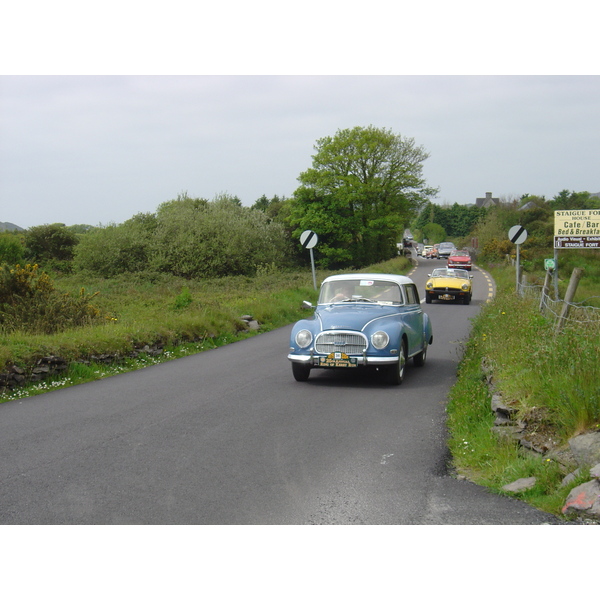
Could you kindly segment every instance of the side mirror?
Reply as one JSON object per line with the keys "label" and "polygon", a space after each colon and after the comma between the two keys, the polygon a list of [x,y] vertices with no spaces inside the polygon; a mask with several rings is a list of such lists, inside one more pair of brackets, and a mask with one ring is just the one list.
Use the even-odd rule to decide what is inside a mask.
{"label": "side mirror", "polygon": [[303,301],[302,304],[303,308],[307,308],[310,309],[314,308],[312,304],[308,301]]}

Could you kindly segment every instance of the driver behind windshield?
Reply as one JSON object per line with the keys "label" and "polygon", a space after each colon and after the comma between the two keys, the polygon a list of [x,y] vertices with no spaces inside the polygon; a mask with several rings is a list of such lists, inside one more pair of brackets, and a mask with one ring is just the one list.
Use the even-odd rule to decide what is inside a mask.
{"label": "driver behind windshield", "polygon": [[401,303],[400,288],[396,285],[385,282],[377,282],[369,281],[368,285],[360,284],[352,282],[344,281],[333,284],[329,284],[328,288],[324,290],[323,296],[324,302],[329,303],[342,302],[352,300],[363,300],[375,302],[386,302]]}
{"label": "driver behind windshield", "polygon": [[342,282],[338,287],[334,288],[335,293],[334,296],[329,299],[329,302],[338,302],[346,300],[351,299],[354,291],[354,285],[347,282]]}

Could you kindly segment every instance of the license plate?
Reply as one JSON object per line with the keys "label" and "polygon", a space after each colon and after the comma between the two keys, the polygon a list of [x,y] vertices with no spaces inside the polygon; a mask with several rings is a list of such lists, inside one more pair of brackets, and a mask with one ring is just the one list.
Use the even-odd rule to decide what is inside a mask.
{"label": "license plate", "polygon": [[454,296],[449,294],[446,294],[439,296],[440,299],[445,300],[453,300],[454,298]]}
{"label": "license plate", "polygon": [[347,354],[340,352],[334,352],[325,357],[319,357],[319,366],[324,367],[340,367],[344,368],[349,367],[357,367],[357,358],[353,357],[349,357]]}

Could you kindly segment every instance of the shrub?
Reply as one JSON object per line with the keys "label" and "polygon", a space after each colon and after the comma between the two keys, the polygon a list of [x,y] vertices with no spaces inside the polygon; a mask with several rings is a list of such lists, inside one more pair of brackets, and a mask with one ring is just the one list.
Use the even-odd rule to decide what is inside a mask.
{"label": "shrub", "polygon": [[59,332],[71,327],[86,325],[102,317],[101,311],[90,303],[96,294],[87,294],[82,287],[77,297],[56,290],[52,281],[46,273],[40,273],[38,265],[26,265],[22,267],[18,265],[12,268],[4,264],[0,270],[0,327],[6,332],[21,330],[30,333],[42,333],[49,334]]}
{"label": "shrub", "polygon": [[57,265],[63,266],[73,259],[74,249],[79,241],[78,236],[63,225],[64,224],[55,224],[32,227],[26,231],[25,235],[26,255],[32,262],[47,264],[53,260]]}
{"label": "shrub", "polygon": [[203,277],[220,277],[228,275],[254,275],[258,266],[275,263],[278,267],[287,266],[291,255],[289,239],[282,224],[273,221],[262,211],[241,206],[236,200],[227,196],[220,196],[212,202],[181,196],[177,199],[161,204],[156,214],[138,215],[122,224],[98,228],[84,235],[76,250],[74,263],[76,271],[86,271],[109,279],[123,273],[165,273],[188,279]]}
{"label": "shrub", "polygon": [[262,211],[241,206],[225,195],[212,202],[184,197],[160,205],[157,214],[157,226],[153,237],[150,265],[153,270],[170,273],[184,278],[205,277],[219,277],[227,275],[254,275],[257,266],[274,263],[282,267],[290,255],[289,243],[282,224],[271,221]]}
{"label": "shrub", "polygon": [[81,241],[75,250],[74,266],[77,271],[87,271],[106,278],[113,277],[122,273],[134,273],[146,270],[148,266],[150,249],[150,242],[154,226],[154,220],[153,215],[143,215],[139,214],[120,225],[111,224],[105,227],[99,227],[81,237]]}
{"label": "shrub", "polygon": [[183,309],[188,307],[193,301],[193,299],[189,288],[184,287],[181,292],[176,298],[173,305],[174,309]]}
{"label": "shrub", "polygon": [[0,264],[5,263],[13,265],[22,260],[24,253],[24,246],[19,236],[13,233],[7,232],[2,232],[0,235]]}

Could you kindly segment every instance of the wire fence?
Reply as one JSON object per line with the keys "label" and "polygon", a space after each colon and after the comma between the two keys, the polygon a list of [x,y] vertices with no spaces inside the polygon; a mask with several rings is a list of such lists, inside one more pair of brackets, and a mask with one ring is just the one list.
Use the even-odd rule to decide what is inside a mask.
{"label": "wire fence", "polygon": [[554,319],[557,328],[572,327],[585,329],[589,333],[598,332],[600,335],[600,306],[594,306],[595,302],[600,305],[600,296],[595,296],[579,302],[569,302],[563,299],[550,297],[549,288],[542,285],[520,282],[518,289],[520,295],[539,302],[539,310],[546,318]]}

